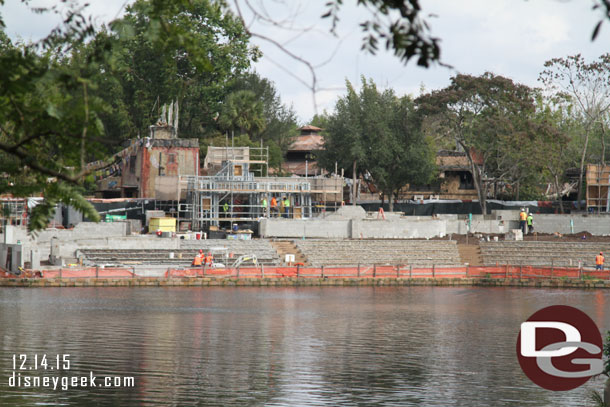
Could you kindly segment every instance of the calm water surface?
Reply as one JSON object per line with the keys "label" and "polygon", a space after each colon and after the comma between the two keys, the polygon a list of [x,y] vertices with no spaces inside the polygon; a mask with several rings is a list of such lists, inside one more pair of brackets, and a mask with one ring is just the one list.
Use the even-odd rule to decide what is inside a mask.
{"label": "calm water surface", "polygon": [[[344,406],[594,406],[587,396],[590,389],[603,389],[602,379],[593,379],[579,389],[562,393],[543,390],[532,383],[523,375],[514,353],[519,324],[543,306],[562,304],[576,306],[588,314],[603,331],[610,329],[610,315],[606,311],[610,295],[609,291],[556,290],[489,288],[405,287],[241,288],[48,288],[36,289],[0,288],[0,406],[59,405],[71,406],[160,405],[185,406],[197,405]],[[18,372],[30,376],[90,376],[134,376],[134,388],[71,388],[67,390],[35,389],[9,386],[14,354],[28,354],[28,366],[34,355],[46,355],[53,365],[56,355],[69,354],[70,370],[33,369]]]}

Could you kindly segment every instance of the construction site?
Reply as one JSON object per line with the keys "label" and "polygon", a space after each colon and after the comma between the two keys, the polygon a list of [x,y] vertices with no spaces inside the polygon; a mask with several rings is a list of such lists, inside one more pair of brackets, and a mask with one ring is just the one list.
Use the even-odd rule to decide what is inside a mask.
{"label": "construction site", "polygon": [[[383,209],[367,211],[360,205],[345,205],[343,198],[347,180],[337,173],[325,173],[311,158],[321,147],[320,128],[306,126],[291,148],[286,167],[296,171],[289,176],[277,176],[269,167],[268,147],[243,147],[225,146],[208,146],[201,164],[198,139],[179,139],[174,125],[161,121],[150,128],[149,137],[130,140],[122,150],[107,159],[107,170],[95,173],[98,187],[95,198],[90,199],[105,221],[99,223],[89,222],[71,207],[58,207],[48,228],[35,235],[27,233],[28,212],[43,198],[18,199],[9,197],[2,199],[3,219],[0,248],[0,266],[5,278],[20,276],[61,277],[139,276],[143,277],[220,275],[232,276],[242,268],[255,266],[259,277],[276,273],[285,276],[301,272],[324,276],[324,267],[339,267],[354,277],[382,275],[384,268],[413,276],[413,269],[426,269],[425,275],[441,276],[457,267],[468,274],[473,271],[470,267],[549,267],[566,267],[581,271],[590,267],[597,251],[610,251],[610,220],[605,214],[609,212],[610,167],[590,165],[587,170],[587,212],[566,215],[555,214],[547,203],[534,201],[505,202],[490,214],[435,213],[423,216],[410,216],[402,212],[384,213]],[[461,155],[443,151],[439,156],[440,169],[446,182],[439,191],[445,196],[471,198],[471,181]],[[417,207],[461,204],[413,187],[405,193],[413,193]],[[535,214],[535,234],[526,236],[519,230],[518,215],[520,206]],[[194,258],[205,253],[214,261],[193,270]],[[359,182],[351,182],[352,189],[361,186]]]}

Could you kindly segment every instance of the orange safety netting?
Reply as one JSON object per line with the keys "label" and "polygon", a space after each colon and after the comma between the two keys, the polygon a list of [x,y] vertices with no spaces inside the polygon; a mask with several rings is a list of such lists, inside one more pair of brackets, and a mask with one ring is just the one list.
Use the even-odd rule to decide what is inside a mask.
{"label": "orange safety netting", "polygon": [[[264,267],[224,268],[210,268],[196,267],[185,269],[168,269],[162,276],[166,278],[205,277],[222,278],[284,278],[288,277],[309,278],[465,278],[529,279],[544,278],[583,278],[610,279],[610,272],[585,269],[562,267],[541,267],[508,265],[488,266],[450,266],[416,267],[403,265],[399,266],[383,265],[364,266],[336,267],[268,266]],[[26,270],[18,276],[4,271],[0,272],[0,278],[106,278],[128,278],[139,277],[128,267],[84,268],[70,267],[66,268],[38,271]]]}

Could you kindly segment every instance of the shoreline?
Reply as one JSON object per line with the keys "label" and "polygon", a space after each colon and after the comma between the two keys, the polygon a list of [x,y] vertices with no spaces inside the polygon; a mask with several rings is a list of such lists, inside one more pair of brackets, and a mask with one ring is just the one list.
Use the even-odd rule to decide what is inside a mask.
{"label": "shoreline", "polygon": [[257,287],[314,286],[433,286],[452,287],[460,286],[481,287],[553,288],[566,289],[570,288],[589,289],[610,289],[610,280],[553,278],[537,279],[489,278],[398,278],[394,277],[342,278],[275,277],[271,278],[199,277],[158,278],[154,277],[135,277],[133,278],[51,278],[47,279],[33,278],[6,278],[0,279],[0,287],[141,287],[236,287],[240,286]]}

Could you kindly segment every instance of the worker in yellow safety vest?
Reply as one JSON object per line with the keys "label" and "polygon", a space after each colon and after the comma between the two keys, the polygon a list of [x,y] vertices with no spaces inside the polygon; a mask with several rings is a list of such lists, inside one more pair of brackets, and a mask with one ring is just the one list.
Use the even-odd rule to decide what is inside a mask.
{"label": "worker in yellow safety vest", "polygon": [[599,255],[597,255],[595,259],[596,263],[596,270],[603,270],[604,261],[605,259],[602,252],[600,252]]}
{"label": "worker in yellow safety vest", "polygon": [[285,217],[288,218],[290,217],[290,201],[289,197],[284,197],[283,201],[282,201],[285,213]]}

